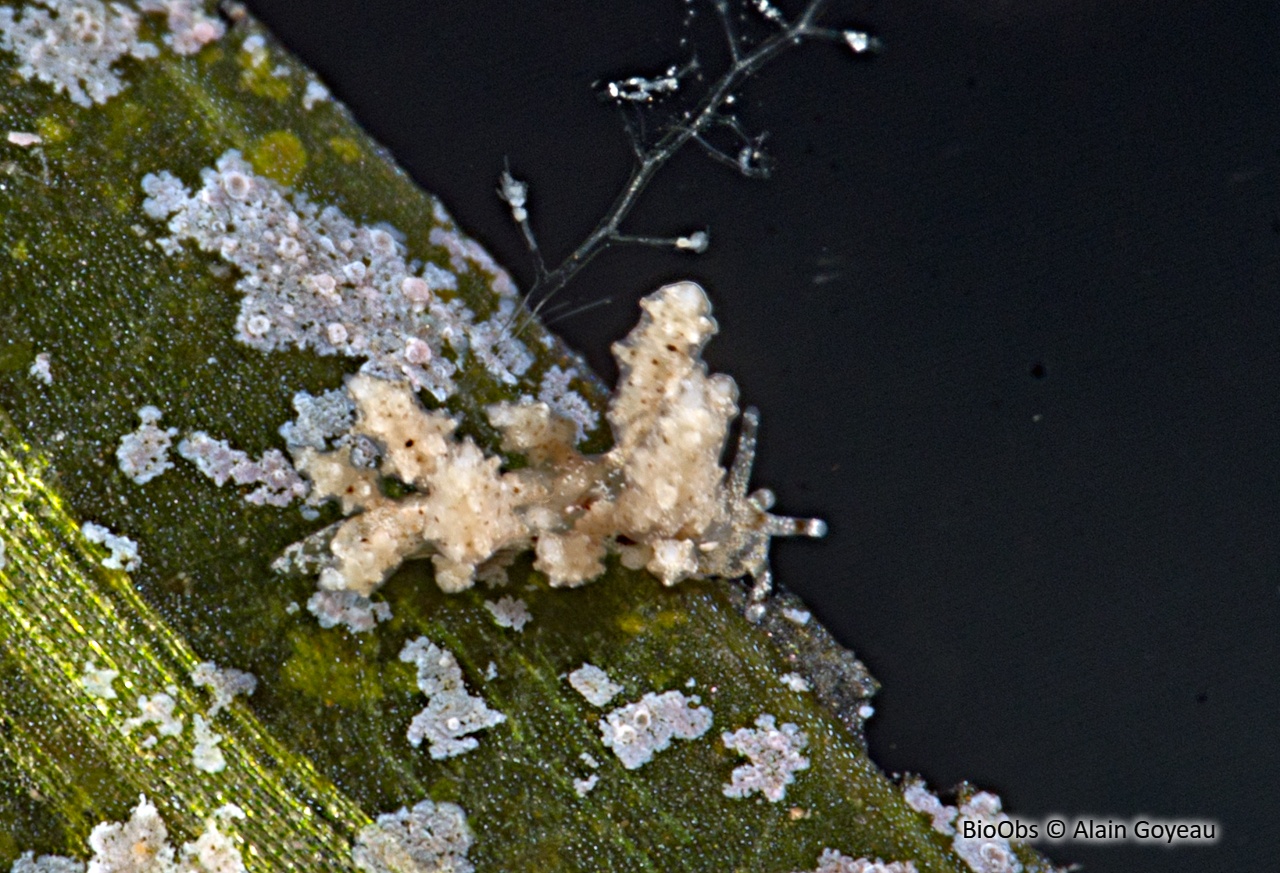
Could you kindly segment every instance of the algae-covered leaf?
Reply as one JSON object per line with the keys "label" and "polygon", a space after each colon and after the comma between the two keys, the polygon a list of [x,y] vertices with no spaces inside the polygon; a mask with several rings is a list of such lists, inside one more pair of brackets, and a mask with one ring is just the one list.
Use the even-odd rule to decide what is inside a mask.
{"label": "algae-covered leaf", "polygon": [[[0,859],[30,851],[104,860],[120,841],[136,840],[129,864],[258,869],[708,870],[790,871],[878,858],[930,871],[968,869],[959,852],[1013,869],[1043,869],[1033,852],[997,841],[965,843],[932,826],[919,785],[909,797],[867,759],[859,729],[874,682],[790,597],[750,610],[746,588],[715,573],[761,572],[769,535],[787,529],[761,495],[746,496],[744,467],[725,479],[717,460],[733,410],[732,382],[705,373],[698,355],[709,321],[695,338],[648,299],[649,323],[673,338],[623,345],[633,392],[611,394],[559,340],[520,318],[511,279],[358,128],[315,79],[238,8],[221,17],[186,0],[141,0],[136,5],[40,0],[0,13],[8,146],[0,192],[0,622],[5,690],[0,708]],[[694,495],[660,460],[697,455],[709,485]]]}

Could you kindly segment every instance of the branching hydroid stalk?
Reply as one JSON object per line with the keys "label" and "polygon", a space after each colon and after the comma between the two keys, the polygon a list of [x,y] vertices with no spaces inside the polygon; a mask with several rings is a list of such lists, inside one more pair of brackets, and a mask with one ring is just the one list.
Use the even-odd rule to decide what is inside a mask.
{"label": "branching hydroid stalk", "polygon": [[[811,0],[795,21],[789,21],[768,0],[759,0],[751,5],[778,30],[748,50],[735,30],[726,0],[715,0],[714,8],[722,23],[732,63],[681,122],[671,125],[655,143],[646,147],[632,130],[632,144],[637,160],[623,188],[589,235],[554,268],[548,268],[538,245],[526,209],[527,185],[513,178],[508,169],[503,172],[498,193],[507,202],[529,248],[534,263],[535,279],[524,299],[525,321],[537,316],[546,302],[602,251],[616,244],[636,244],[703,252],[710,241],[706,231],[673,238],[623,234],[619,229],[657,173],[691,141],[703,147],[712,157],[750,178],[766,178],[769,171],[761,147],[767,133],[749,137],[735,118],[724,111],[733,102],[734,92],[749,78],[788,49],[814,39],[843,43],[856,54],[880,49],[879,41],[863,32],[823,27],[818,22],[829,0]],[[678,71],[674,68],[656,81],[636,78],[608,85],[605,96],[617,102],[648,103],[654,95],[675,90],[679,77],[697,66],[691,63]],[[726,154],[707,140],[707,133],[719,126],[729,127],[743,144],[735,155]]]}

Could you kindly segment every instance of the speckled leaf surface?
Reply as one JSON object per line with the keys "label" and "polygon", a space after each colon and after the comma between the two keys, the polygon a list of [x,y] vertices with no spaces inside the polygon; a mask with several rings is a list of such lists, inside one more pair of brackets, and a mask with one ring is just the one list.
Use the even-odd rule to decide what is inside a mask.
{"label": "speckled leaf surface", "polygon": [[[302,609],[314,581],[276,575],[269,566],[286,546],[338,517],[332,506],[310,522],[297,509],[250,506],[235,487],[217,487],[184,462],[141,486],[117,469],[115,450],[145,404],[163,409],[163,426],[212,432],[253,455],[278,446],[294,392],[333,389],[359,362],[298,352],[261,353],[236,342],[233,327],[239,305],[233,270],[190,246],[168,255],[154,242],[164,230],[143,212],[142,176],[167,169],[190,184],[227,149],[240,149],[257,171],[363,223],[386,222],[403,232],[411,257],[448,264],[448,254],[430,242],[434,205],[333,101],[302,106],[310,74],[269,40],[267,64],[240,46],[260,29],[242,16],[224,37],[191,56],[119,61],[123,93],[88,109],[16,74],[12,55],[0,52],[0,97],[7,129],[40,134],[40,146],[5,145],[0,168],[0,524],[7,559],[0,569],[0,752],[0,864],[28,849],[86,857],[85,838],[99,820],[123,820],[141,792],[156,801],[175,835],[191,839],[216,805],[234,801],[249,814],[239,829],[248,869],[351,869],[349,846],[372,817],[427,798],[461,804],[476,838],[469,857],[479,871],[574,870],[786,871],[812,869],[822,849],[914,863],[920,872],[969,869],[866,756],[856,725],[858,702],[873,683],[819,627],[788,621],[776,607],[761,626],[743,620],[740,585],[696,580],[667,590],[646,574],[611,565],[606,577],[578,590],[551,590],[526,556],[513,566],[508,592],[526,601],[533,620],[520,632],[494,623],[485,587],[447,596],[432,583],[430,562],[409,562],[381,590],[395,617],[366,634],[322,628]],[[643,767],[628,771],[602,746],[598,710],[571,689],[564,676],[586,661],[600,665],[623,687],[618,703],[674,688],[698,697],[714,713],[714,727],[698,740],[676,742]],[[507,717],[466,754],[438,762],[406,742],[406,727],[424,701],[399,650],[420,634],[455,652],[470,689]],[[177,685],[178,712],[191,716],[206,702],[187,674],[204,659],[255,673],[259,690],[218,718],[229,766],[215,775],[194,769],[187,735],[148,747],[119,729],[140,695]],[[766,713],[805,732],[809,764],[779,802],[726,797],[722,789],[741,760],[719,738]],[[547,368],[577,360],[535,325],[527,336],[539,358],[520,385],[501,385],[480,368],[464,369],[450,407],[480,444],[497,449],[480,408],[530,392]],[[138,540],[143,566],[132,574],[106,569],[77,531],[90,520]],[[77,682],[87,660],[119,671],[117,700],[91,698]],[[496,305],[487,276],[461,273],[458,295],[479,314]],[[51,385],[28,372],[40,353],[49,354]],[[607,389],[585,380],[579,389],[602,411]],[[159,45],[163,19],[148,15],[142,32]],[[805,674],[814,691],[793,691],[780,677]],[[594,774],[600,779],[586,796],[573,783]],[[604,448],[608,435],[597,432],[588,447]],[[1042,863],[1020,848],[1028,870]]]}

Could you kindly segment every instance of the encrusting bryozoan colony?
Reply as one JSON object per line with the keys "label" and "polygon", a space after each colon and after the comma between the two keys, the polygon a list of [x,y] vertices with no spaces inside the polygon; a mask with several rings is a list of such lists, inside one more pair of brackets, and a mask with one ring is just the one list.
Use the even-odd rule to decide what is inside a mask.
{"label": "encrusting bryozoan colony", "polygon": [[523,600],[505,596],[496,601],[486,601],[485,606],[499,626],[520,632],[532,617],[528,610],[527,605]]}
{"label": "encrusting bryozoan colony", "polygon": [[[87,864],[74,858],[25,852],[14,862],[10,873],[246,873],[246,865],[236,839],[222,829],[247,816],[245,810],[233,803],[222,804],[205,820],[202,832],[194,840],[175,847],[163,817],[154,803],[141,796],[126,822],[104,821],[94,827],[87,840],[93,854]],[[409,870],[466,873],[475,869],[466,857],[473,841],[463,810],[455,804],[422,801],[410,809],[382,815],[359,832],[351,854],[352,864],[365,873],[404,873]],[[258,856],[249,846],[251,858]]]}
{"label": "encrusting bryozoan colony", "polygon": [[240,851],[233,840],[219,828],[231,821],[245,818],[244,810],[234,804],[226,804],[218,808],[206,822],[204,831],[195,841],[186,843],[177,850],[169,841],[168,830],[156,807],[143,796],[133,811],[128,822],[105,822],[95,826],[88,841],[95,856],[88,862],[87,873],[244,873],[245,867]]}
{"label": "encrusting bryozoan colony", "polygon": [[660,694],[646,693],[640,700],[614,709],[599,721],[602,743],[613,751],[624,767],[629,770],[636,769],[650,761],[654,753],[668,749],[673,739],[691,740],[701,737],[712,725],[713,717],[710,709],[699,705],[699,697],[686,697],[681,691],[671,690]]}
{"label": "encrusting bryozoan colony", "polygon": [[463,809],[454,803],[423,800],[410,809],[402,808],[394,813],[379,815],[374,824],[368,825],[359,832],[352,854],[352,860],[356,867],[365,873],[404,873],[408,871],[436,871],[452,873],[472,873],[475,866],[466,858],[473,841]]}
{"label": "encrusting bryozoan colony", "polygon": [[[38,353],[28,371],[29,375],[41,382],[46,386],[52,386],[54,379],[51,366],[52,357],[50,353]],[[14,134],[10,134],[11,142]]]}
{"label": "encrusting bryozoan colony", "polygon": [[939,833],[952,838],[952,848],[966,863],[974,873],[1021,873],[1023,866],[1013,851],[1008,839],[999,835],[966,837],[957,825],[965,820],[997,826],[1010,821],[1009,816],[1003,812],[1001,799],[991,792],[975,792],[958,806],[946,805],[927,787],[921,778],[907,779],[903,789],[906,802],[914,809],[931,817],[932,829]]}
{"label": "encrusting bryozoan colony", "polygon": [[809,761],[800,752],[809,744],[806,735],[794,723],[784,723],[779,729],[773,715],[763,714],[756,719],[756,729],[744,728],[722,734],[722,741],[727,748],[748,758],[750,763],[735,768],[731,775],[731,782],[722,788],[725,797],[744,798],[758,792],[771,802],[780,802],[786,795],[786,786],[794,782],[794,773],[808,769]]}
{"label": "encrusting bryozoan colony", "polygon": [[137,11],[117,2],[107,4],[97,0],[36,0],[19,11],[0,5],[0,48],[17,55],[19,62],[16,72],[25,79],[37,79],[66,94],[73,103],[85,107],[105,103],[125,88],[114,66],[127,56],[137,61],[158,57],[159,47],[139,38],[140,13],[166,14],[169,32],[163,40],[177,54],[190,55],[225,34],[225,26],[218,18],[205,15],[195,0],[140,0]]}
{"label": "encrusting bryozoan colony", "polygon": [[88,542],[103,545],[110,550],[110,556],[100,559],[103,567],[130,572],[138,568],[141,562],[136,542],[126,536],[115,534],[104,526],[91,522],[85,522],[81,528],[81,533]]}
{"label": "encrusting bryozoan colony", "polygon": [[88,841],[94,854],[87,866],[81,861],[58,855],[34,856],[33,852],[26,852],[14,862],[10,873],[246,873],[243,858],[233,839],[219,828],[232,820],[245,818],[244,810],[233,804],[226,804],[215,810],[198,838],[176,849],[169,840],[168,829],[157,808],[143,795],[126,822],[103,822],[94,827]]}
{"label": "encrusting bryozoan colony", "polygon": [[800,873],[917,873],[917,869],[912,861],[885,862],[879,859],[861,858],[852,858],[844,855],[837,850],[825,849],[820,856],[818,867],[813,871],[800,871]]}
{"label": "encrusting bryozoan colony", "polygon": [[590,663],[584,663],[582,666],[569,673],[567,678],[570,685],[593,706],[602,707],[608,703],[623,690],[622,686],[612,681],[604,670]]}
{"label": "encrusting bryozoan colony", "polygon": [[430,756],[438,760],[453,757],[476,748],[479,742],[470,734],[492,727],[505,721],[504,715],[489,708],[482,699],[468,693],[461,670],[454,655],[422,636],[405,645],[399,655],[400,661],[417,666],[417,686],[428,698],[427,706],[414,717],[409,727],[407,736],[411,744],[417,748],[426,739]]}
{"label": "encrusting bryozoan colony", "polygon": [[113,682],[119,675],[118,671],[105,668],[99,669],[93,660],[87,660],[84,665],[83,673],[80,679],[81,686],[91,695],[105,700],[116,699],[118,695],[113,686]]}
{"label": "encrusting bryozoan colony", "polygon": [[123,436],[115,453],[120,470],[137,484],[145,484],[174,466],[168,458],[168,450],[178,432],[176,428],[162,428],[158,426],[163,413],[156,406],[147,405],[138,410],[140,425],[138,429]]}

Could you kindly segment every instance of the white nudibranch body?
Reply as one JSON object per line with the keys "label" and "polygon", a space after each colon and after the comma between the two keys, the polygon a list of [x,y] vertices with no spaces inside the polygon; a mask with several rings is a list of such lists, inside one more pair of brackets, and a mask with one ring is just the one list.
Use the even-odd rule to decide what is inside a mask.
{"label": "white nudibranch body", "polygon": [[[355,425],[334,451],[305,446],[294,449],[296,467],[312,480],[311,501],[338,499],[349,518],[292,547],[276,568],[319,571],[321,589],[368,596],[407,558],[430,555],[441,589],[454,592],[472,586],[477,572],[532,546],[536,566],[556,588],[578,586],[601,575],[607,553],[618,553],[627,567],[648,569],[669,586],[690,578],[753,576],[757,601],[770,591],[768,549],[772,536],[824,534],[824,523],[771,515],[772,495],[766,490],[747,494],[758,417],[750,409],[743,417],[737,455],[728,471],[720,465],[731,422],[737,415],[737,388],[730,376],[709,374],[700,351],[717,329],[705,292],[691,281],[666,286],[641,301],[644,312],[635,330],[612,348],[622,375],[607,411],[615,446],[603,455],[582,455],[575,447],[581,424],[560,417],[544,402],[499,403],[488,408],[490,423],[502,433],[502,449],[526,457],[527,467],[504,472],[500,458],[455,435],[458,422],[445,412],[425,410],[409,385],[362,374],[348,378],[346,389],[355,406]],[[378,483],[390,476],[411,487],[409,495],[387,497]],[[377,445],[380,456],[353,459],[354,445]]]}

